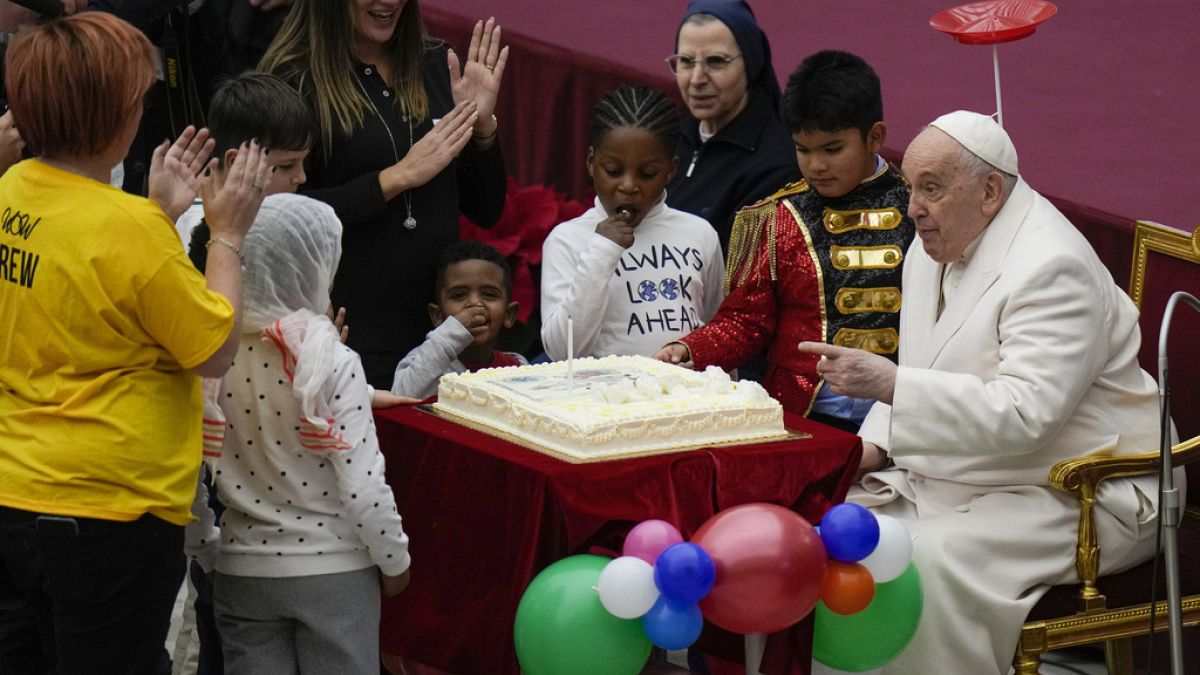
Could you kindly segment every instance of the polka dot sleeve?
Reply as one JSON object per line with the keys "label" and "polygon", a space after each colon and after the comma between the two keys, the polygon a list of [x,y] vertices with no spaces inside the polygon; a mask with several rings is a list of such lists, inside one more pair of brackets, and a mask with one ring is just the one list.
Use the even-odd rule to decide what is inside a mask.
{"label": "polka dot sleeve", "polygon": [[371,558],[385,575],[399,575],[410,565],[408,543],[390,486],[385,482],[385,464],[378,442],[369,400],[364,385],[365,375],[358,356],[340,344],[337,369],[326,390],[329,408],[338,426],[337,430],[350,447],[347,451],[328,452],[328,458],[333,463],[342,508],[341,516],[351,523],[370,553]]}

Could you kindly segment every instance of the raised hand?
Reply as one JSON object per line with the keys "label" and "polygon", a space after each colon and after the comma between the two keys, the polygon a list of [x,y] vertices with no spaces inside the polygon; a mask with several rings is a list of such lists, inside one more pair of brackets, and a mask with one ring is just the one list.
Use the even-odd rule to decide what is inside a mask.
{"label": "raised hand", "polygon": [[386,199],[390,199],[404,191],[422,186],[443,170],[462,150],[471,137],[472,127],[477,119],[476,106],[472,101],[459,104],[436,124],[431,131],[418,140],[400,161],[380,173],[380,181]]}
{"label": "raised hand", "polygon": [[220,237],[235,239],[232,243],[239,245],[253,223],[263,199],[265,187],[270,176],[271,168],[263,148],[256,142],[242,143],[235,158],[222,179],[217,176],[217,159],[210,160],[206,175],[200,180],[200,193],[204,202],[205,218],[214,239]]}
{"label": "raised hand", "polygon": [[148,179],[149,198],[157,203],[172,221],[176,220],[192,203],[198,193],[200,182],[198,175],[211,155],[215,143],[207,129],[196,130],[194,126],[188,126],[174,143],[164,142],[153,151]]}
{"label": "raised hand", "polygon": [[490,136],[495,130],[494,111],[508,54],[508,47],[500,47],[501,29],[493,17],[485,21],[479,20],[474,27],[466,63],[461,66],[457,54],[451,49],[447,58],[453,96],[456,103],[472,101],[477,105],[478,117],[474,130],[476,136]]}

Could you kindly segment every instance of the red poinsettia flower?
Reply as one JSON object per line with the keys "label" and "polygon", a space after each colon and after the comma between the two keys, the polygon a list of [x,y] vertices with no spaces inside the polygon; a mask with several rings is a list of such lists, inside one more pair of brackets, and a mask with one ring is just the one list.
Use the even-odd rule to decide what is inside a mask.
{"label": "red poinsettia flower", "polygon": [[512,270],[513,300],[520,303],[518,320],[526,323],[540,300],[540,269],[543,242],[552,228],[562,222],[579,216],[586,210],[585,206],[546,186],[519,186],[509,177],[505,208],[496,225],[490,229],[481,229],[464,216],[460,216],[460,233],[462,238],[481,241],[494,247],[507,259]]}

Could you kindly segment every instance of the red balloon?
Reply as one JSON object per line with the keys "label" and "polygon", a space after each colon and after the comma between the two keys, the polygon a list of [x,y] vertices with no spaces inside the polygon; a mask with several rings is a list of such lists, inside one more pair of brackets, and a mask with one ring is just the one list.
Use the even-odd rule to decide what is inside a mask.
{"label": "red balloon", "polygon": [[809,613],[819,600],[827,561],[827,555],[821,538],[810,524],[794,512],[773,504],[755,503],[732,508],[713,515],[690,540],[705,549],[715,562],[716,580],[710,592],[699,604],[706,620],[735,633],[773,633],[793,625]]}
{"label": "red balloon", "polygon": [[875,591],[875,582],[870,572],[862,564],[830,560],[825,575],[821,595],[821,599],[830,610],[838,614],[845,615],[854,614],[866,608],[874,597]]}

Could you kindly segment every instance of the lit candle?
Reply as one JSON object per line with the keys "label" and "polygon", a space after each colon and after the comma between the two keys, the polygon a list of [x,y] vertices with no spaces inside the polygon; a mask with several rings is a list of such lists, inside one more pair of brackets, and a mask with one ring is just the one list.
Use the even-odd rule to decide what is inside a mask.
{"label": "lit candle", "polygon": [[574,356],[573,339],[573,318],[568,314],[568,323],[567,327],[568,331],[567,342],[567,376],[569,389],[573,389],[573,360]]}

